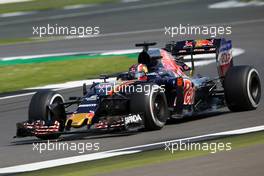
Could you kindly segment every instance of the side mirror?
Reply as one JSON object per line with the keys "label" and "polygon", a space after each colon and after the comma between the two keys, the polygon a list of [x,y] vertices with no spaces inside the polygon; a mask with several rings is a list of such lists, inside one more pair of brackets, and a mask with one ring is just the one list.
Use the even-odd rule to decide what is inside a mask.
{"label": "side mirror", "polygon": [[109,76],[105,74],[101,74],[100,77],[101,80],[102,78],[104,81],[105,82],[107,81],[105,80],[109,78]]}
{"label": "side mirror", "polygon": [[87,87],[85,82],[83,85],[83,95],[86,95],[87,93]]}

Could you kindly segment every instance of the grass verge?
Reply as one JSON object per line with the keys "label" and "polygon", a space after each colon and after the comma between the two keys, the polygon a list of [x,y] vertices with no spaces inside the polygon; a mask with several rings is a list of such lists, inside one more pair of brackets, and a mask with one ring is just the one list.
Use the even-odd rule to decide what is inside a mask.
{"label": "grass verge", "polygon": [[15,3],[1,4],[0,7],[0,13],[8,13],[20,11],[33,11],[46,10],[62,8],[65,6],[83,4],[96,4],[112,2],[116,2],[118,0],[34,0],[32,1]]}
{"label": "grass verge", "polygon": [[[19,174],[19,176],[23,176],[25,175],[29,176],[33,175],[44,176],[48,175],[67,176],[76,176],[74,175],[83,176],[93,176],[99,174],[109,173],[115,171],[127,169],[132,168],[137,168],[142,167],[148,165],[161,163],[176,160],[184,159],[189,158],[211,154],[207,151],[179,151],[173,154],[167,151],[159,150],[154,150],[156,151],[151,151],[140,153],[122,156],[99,160],[75,164],[53,168],[32,172],[25,173],[23,174]],[[207,142],[221,142],[225,143],[232,142],[232,150],[238,149],[243,147],[247,147],[259,144],[264,144],[264,132],[260,132],[256,133],[248,134],[242,136],[230,137],[212,141]]]}
{"label": "grass verge", "polygon": [[[39,86],[56,83],[78,80],[85,79],[94,78],[98,78],[100,74],[104,73],[109,74],[122,71],[126,71],[131,65],[135,63],[135,60],[130,58],[129,56],[101,56],[87,59],[83,56],[79,59],[71,60],[61,60],[50,62],[37,63],[29,64],[22,64],[6,66],[0,66],[0,92],[9,92],[19,90],[25,88]],[[23,60],[20,62],[24,62]]]}
{"label": "grass verge", "polygon": [[11,38],[9,39],[0,39],[0,45],[8,45],[20,43],[26,43],[24,42],[28,43],[31,42],[29,43],[34,42],[40,41],[42,40],[37,40],[29,38],[17,38],[11,39]]}

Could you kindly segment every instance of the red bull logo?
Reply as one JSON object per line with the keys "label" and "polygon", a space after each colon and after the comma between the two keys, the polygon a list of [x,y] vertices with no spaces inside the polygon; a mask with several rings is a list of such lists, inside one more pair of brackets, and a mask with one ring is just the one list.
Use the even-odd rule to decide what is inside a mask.
{"label": "red bull logo", "polygon": [[192,46],[198,47],[209,46],[213,46],[214,44],[214,39],[210,40],[196,40],[195,42],[191,41],[187,41],[185,42],[185,46],[183,47],[194,47]]}
{"label": "red bull logo", "polygon": [[193,41],[187,41],[186,40],[184,48],[185,47],[193,47]]}
{"label": "red bull logo", "polygon": [[196,42],[195,46],[199,47],[206,46],[213,46],[214,40],[213,39],[211,40],[196,40]]}

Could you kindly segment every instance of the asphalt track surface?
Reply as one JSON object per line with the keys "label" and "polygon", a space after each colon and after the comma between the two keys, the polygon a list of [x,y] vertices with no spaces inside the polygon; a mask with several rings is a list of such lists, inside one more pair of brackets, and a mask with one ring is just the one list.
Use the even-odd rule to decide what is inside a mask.
{"label": "asphalt track surface", "polygon": [[[232,26],[232,35],[226,37],[233,40],[234,47],[245,49],[246,53],[235,59],[235,64],[240,65],[247,64],[254,65],[260,73],[262,85],[264,85],[263,75],[264,75],[263,33],[264,29],[264,7],[249,7],[230,9],[207,9],[208,4],[218,1],[201,0],[197,1],[193,0],[188,0],[184,1],[167,1],[170,3],[156,4],[161,1],[142,1],[134,3],[113,5],[109,4],[88,9],[83,9],[77,12],[75,10],[69,11],[59,11],[45,12],[32,16],[11,18],[7,19],[0,19],[0,38],[25,37],[32,36],[32,26],[51,24],[80,25],[98,25],[103,29],[102,33],[107,35],[95,38],[62,40],[29,44],[21,44],[4,46],[0,46],[0,57],[65,52],[88,51],[101,50],[124,49],[133,48],[135,42],[150,41],[155,41],[159,42],[159,46],[163,46],[167,41],[185,38],[198,38],[202,36],[179,36],[172,38],[164,35],[164,26],[178,26],[180,23],[194,25],[208,25],[213,24],[228,25]],[[197,118],[191,118],[177,123],[169,124],[159,131],[146,132],[129,135],[112,134],[99,136],[68,136],[60,140],[66,142],[74,142],[78,143],[83,142],[99,142],[101,151],[150,143],[179,138],[199,135],[261,125],[264,125],[264,101],[262,97],[261,103],[258,109],[254,111],[232,113],[224,109],[213,115],[207,115]],[[31,96],[20,97],[0,100],[0,117],[1,121],[0,126],[0,167],[4,167],[71,156],[80,155],[75,151],[47,151],[41,154],[36,151],[32,151],[32,143],[39,141],[35,138],[11,139],[15,134],[15,123],[27,119],[27,109]],[[198,72],[204,75],[216,76],[216,65],[212,64],[208,66],[199,68]],[[81,88],[65,90],[60,92],[66,97],[73,95],[81,95]],[[57,17],[45,20],[44,18]],[[132,6],[134,8],[126,8]],[[23,24],[20,20],[24,20]]]}

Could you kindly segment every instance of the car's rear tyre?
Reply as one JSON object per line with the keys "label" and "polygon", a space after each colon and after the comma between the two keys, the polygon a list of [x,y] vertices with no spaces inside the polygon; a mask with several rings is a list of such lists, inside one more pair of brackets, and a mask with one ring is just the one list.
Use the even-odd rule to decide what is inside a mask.
{"label": "car's rear tyre", "polygon": [[[46,122],[51,124],[57,121],[63,126],[65,122],[65,111],[64,107],[61,107],[57,108],[57,112],[55,113],[50,110],[50,106],[56,105],[64,102],[64,97],[63,99],[62,95],[55,91],[54,91],[44,90],[46,91],[41,91],[34,94],[31,100],[28,113],[29,115],[29,121],[32,122],[39,120],[42,120]],[[41,139],[55,139],[59,137],[61,135],[57,134],[50,134],[46,135],[41,135],[35,136]]]}
{"label": "car's rear tyre", "polygon": [[249,66],[235,66],[230,68],[225,77],[224,82],[225,97],[228,108],[232,111],[241,111],[252,110],[257,108],[260,100],[261,94],[261,85],[259,75],[256,69]]}
{"label": "car's rear tyre", "polygon": [[167,102],[166,97],[164,91],[157,85],[152,83],[148,84],[147,83],[141,85],[143,90],[142,92],[136,92],[132,97],[131,95],[130,104],[130,112],[133,113],[143,113],[145,129],[150,130],[158,130],[162,128],[165,124],[169,116]]}

